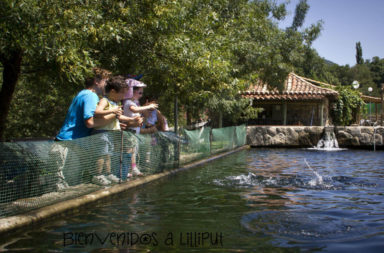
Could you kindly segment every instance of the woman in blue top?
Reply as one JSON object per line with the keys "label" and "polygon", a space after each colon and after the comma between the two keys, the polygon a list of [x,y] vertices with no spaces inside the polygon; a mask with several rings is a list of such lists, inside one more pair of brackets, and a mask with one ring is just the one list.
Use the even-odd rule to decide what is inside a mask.
{"label": "woman in blue top", "polygon": [[[86,88],[78,93],[76,97],[73,99],[68,111],[63,125],[55,139],[57,141],[67,141],[89,136],[91,133],[93,128],[107,125],[115,120],[116,116],[112,114],[105,115],[101,117],[93,117],[99,100],[99,95],[103,94],[107,79],[108,79],[111,73],[108,71],[103,69],[95,68],[93,71],[95,76],[86,80]],[[63,171],[68,154],[68,149],[69,143],[56,142],[51,149],[51,153],[54,157],[57,165],[57,171],[58,181],[56,185],[57,190],[65,189],[68,185],[64,178]],[[141,117],[136,118],[131,118],[122,124],[123,127],[130,126],[138,126],[143,122]]]}
{"label": "woman in blue top", "polygon": [[76,97],[73,99],[68,111],[63,125],[56,137],[57,140],[71,140],[88,136],[91,134],[92,128],[107,125],[116,118],[112,115],[105,115],[105,117],[94,118],[94,113],[99,100],[99,95],[102,95],[108,78],[111,73],[109,71],[95,68],[94,71],[95,76],[86,80],[86,88],[78,93]]}

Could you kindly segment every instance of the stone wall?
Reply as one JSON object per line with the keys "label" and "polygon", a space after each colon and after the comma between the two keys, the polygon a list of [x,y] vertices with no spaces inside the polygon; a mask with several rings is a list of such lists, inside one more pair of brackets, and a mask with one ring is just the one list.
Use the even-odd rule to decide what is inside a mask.
{"label": "stone wall", "polygon": [[335,127],[335,133],[340,147],[372,147],[375,140],[376,146],[383,148],[384,146],[383,140],[384,138],[384,127],[375,127],[377,128],[371,127]]}
{"label": "stone wall", "polygon": [[[247,131],[247,144],[257,147],[311,147],[316,146],[318,142],[323,136],[324,127],[316,126],[308,127],[310,126],[248,126]],[[334,129],[336,137],[339,143],[339,147],[356,148],[373,148],[374,134],[374,127],[363,127],[357,126],[355,127],[335,127]],[[377,148],[384,148],[383,139],[384,141],[384,127],[376,127],[375,141]]]}

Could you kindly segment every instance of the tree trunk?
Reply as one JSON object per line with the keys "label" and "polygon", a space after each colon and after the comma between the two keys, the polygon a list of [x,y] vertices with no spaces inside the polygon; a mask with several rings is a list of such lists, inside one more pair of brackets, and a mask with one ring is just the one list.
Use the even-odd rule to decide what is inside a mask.
{"label": "tree trunk", "polygon": [[223,114],[221,110],[219,112],[218,127],[221,128],[223,127]]}
{"label": "tree trunk", "polygon": [[187,124],[187,126],[191,126],[192,124],[192,114],[191,109],[189,105],[187,105],[186,108]]}
{"label": "tree trunk", "polygon": [[0,140],[4,140],[4,134],[6,126],[6,121],[9,111],[12,98],[20,73],[20,69],[22,57],[21,51],[16,51],[11,54],[9,58],[1,57],[1,61],[3,65],[3,82],[2,87],[0,93]]}

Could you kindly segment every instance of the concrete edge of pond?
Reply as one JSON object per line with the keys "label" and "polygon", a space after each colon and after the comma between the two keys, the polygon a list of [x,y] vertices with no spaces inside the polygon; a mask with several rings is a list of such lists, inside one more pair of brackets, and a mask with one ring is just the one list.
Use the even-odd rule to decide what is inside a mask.
{"label": "concrete edge of pond", "polygon": [[60,214],[75,210],[86,204],[126,191],[153,181],[192,168],[196,167],[244,149],[248,149],[251,147],[246,145],[227,152],[214,155],[205,159],[193,162],[172,170],[150,175],[127,182],[125,182],[84,195],[73,199],[67,200],[21,214],[0,219],[0,234],[21,229],[28,226],[31,226]]}

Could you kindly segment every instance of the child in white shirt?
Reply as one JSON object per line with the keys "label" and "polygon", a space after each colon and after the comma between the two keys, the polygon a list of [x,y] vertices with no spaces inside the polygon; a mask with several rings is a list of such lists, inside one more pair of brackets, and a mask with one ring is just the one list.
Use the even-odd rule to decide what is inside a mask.
{"label": "child in white shirt", "polygon": [[[129,89],[128,93],[125,98],[123,107],[125,116],[132,117],[139,116],[142,112],[155,110],[159,106],[156,104],[152,104],[145,106],[139,106],[139,100],[143,94],[143,87],[147,86],[143,83],[134,79],[128,79],[127,81]],[[142,174],[137,167],[136,160],[136,155],[137,151],[135,150],[132,154],[131,161],[132,175],[128,174],[128,178],[133,175],[138,176],[142,176]],[[137,134],[140,134],[140,127],[133,127],[129,129]]]}

